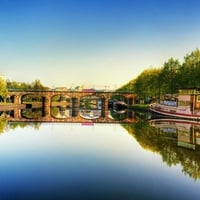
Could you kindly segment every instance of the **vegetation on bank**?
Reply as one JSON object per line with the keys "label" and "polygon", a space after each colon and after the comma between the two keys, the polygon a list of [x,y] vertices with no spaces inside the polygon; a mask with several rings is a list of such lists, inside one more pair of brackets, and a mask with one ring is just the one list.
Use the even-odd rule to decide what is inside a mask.
{"label": "vegetation on bank", "polygon": [[152,98],[158,98],[162,95],[169,93],[174,94],[172,93],[177,93],[179,89],[200,88],[200,49],[195,50],[185,56],[182,64],[176,59],[172,57],[168,61],[164,62],[163,66],[155,68],[150,68],[145,70],[136,78],[131,80],[126,84],[119,88],[118,91],[131,91],[136,94],[137,94],[139,98],[144,100],[148,104]]}
{"label": "vegetation on bank", "polygon": [[6,80],[0,77],[0,102],[3,102],[7,94],[8,90],[48,90],[49,88],[43,85],[40,81],[41,80],[35,80],[35,81],[31,83],[19,82]]}
{"label": "vegetation on bank", "polygon": [[49,88],[43,85],[40,80],[35,80],[34,82],[30,83],[21,82],[11,81],[7,80],[9,81],[6,81],[7,89],[10,90],[48,90]]}
{"label": "vegetation on bank", "polygon": [[147,111],[149,108],[149,104],[135,104],[130,107],[135,110]]}
{"label": "vegetation on bank", "polygon": [[2,78],[0,76],[0,101],[2,101],[6,95],[7,93],[7,86],[6,81]]}

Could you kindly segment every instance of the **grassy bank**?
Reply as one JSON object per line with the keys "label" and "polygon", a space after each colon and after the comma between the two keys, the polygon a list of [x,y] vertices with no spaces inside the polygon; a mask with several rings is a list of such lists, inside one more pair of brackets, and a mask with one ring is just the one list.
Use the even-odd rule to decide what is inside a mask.
{"label": "grassy bank", "polygon": [[135,104],[131,106],[132,109],[139,110],[148,111],[149,107],[149,104]]}

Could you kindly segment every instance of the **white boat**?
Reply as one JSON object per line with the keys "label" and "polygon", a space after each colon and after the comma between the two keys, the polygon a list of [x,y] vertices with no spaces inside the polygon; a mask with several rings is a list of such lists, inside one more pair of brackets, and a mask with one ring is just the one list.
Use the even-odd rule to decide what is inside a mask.
{"label": "white boat", "polygon": [[155,113],[168,116],[182,118],[189,119],[200,120],[200,91],[196,90],[180,90],[178,94],[176,95],[165,95],[165,97],[164,98],[159,100],[159,102],[154,103],[150,105],[150,110]]}

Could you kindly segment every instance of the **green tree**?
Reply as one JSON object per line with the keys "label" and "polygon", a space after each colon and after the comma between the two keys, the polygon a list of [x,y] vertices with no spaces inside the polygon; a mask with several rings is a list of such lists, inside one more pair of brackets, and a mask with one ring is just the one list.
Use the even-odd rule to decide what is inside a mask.
{"label": "green tree", "polygon": [[2,116],[0,116],[0,134],[4,132],[6,127],[7,120],[6,117]]}
{"label": "green tree", "polygon": [[165,93],[170,93],[172,94],[177,92],[178,90],[178,80],[177,78],[178,72],[180,68],[180,64],[178,60],[173,58],[170,58],[166,63],[165,61],[161,74],[161,85],[164,92]]}
{"label": "green tree", "polygon": [[0,76],[0,98],[1,96],[0,100],[3,101],[7,93],[7,88],[6,81],[2,78]]}
{"label": "green tree", "polygon": [[196,49],[196,50],[189,54],[188,54],[184,57],[184,61],[180,69],[179,76],[180,86],[181,84],[182,88],[200,88],[200,78],[199,80],[200,74],[200,53],[199,49]]}
{"label": "green tree", "polygon": [[45,90],[49,88],[44,86],[43,86],[41,82],[39,81],[41,80],[35,80],[32,84],[32,89],[35,90]]}
{"label": "green tree", "polygon": [[19,89],[19,83],[15,81],[9,81],[9,79],[7,82],[7,86],[8,90],[13,89],[11,90],[15,90]]}
{"label": "green tree", "polygon": [[8,90],[48,90],[49,88],[43,85],[40,81],[41,80],[35,80],[35,81],[30,84],[30,83],[21,82],[11,81],[7,81],[7,86]]}
{"label": "green tree", "polygon": [[134,89],[135,79],[134,79],[130,81],[116,90],[117,91],[121,91],[128,92],[126,91],[134,92]]}
{"label": "green tree", "polygon": [[131,91],[139,96],[139,98],[145,99],[151,96],[154,97],[159,97],[164,94],[169,93],[177,93],[179,89],[184,88],[184,89],[191,88],[200,88],[200,50],[197,49],[184,57],[184,61],[181,65],[178,60],[171,57],[168,61],[164,62],[163,66],[159,68],[152,68],[144,70],[141,74],[124,85],[117,91]]}
{"label": "green tree", "polygon": [[147,100],[151,97],[154,97],[159,95],[159,87],[160,85],[159,80],[160,68],[151,68],[143,71],[136,79],[134,85],[134,90],[137,95],[141,98],[145,100]]}

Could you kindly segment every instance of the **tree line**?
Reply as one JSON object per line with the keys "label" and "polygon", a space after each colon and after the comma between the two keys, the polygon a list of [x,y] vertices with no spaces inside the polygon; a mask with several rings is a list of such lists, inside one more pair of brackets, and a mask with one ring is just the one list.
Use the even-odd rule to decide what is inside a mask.
{"label": "tree line", "polygon": [[7,80],[6,85],[7,83],[7,89],[10,90],[48,90],[49,88],[43,85],[40,80],[36,79],[38,80],[35,80],[35,81],[31,83],[21,82],[11,81]]}
{"label": "tree line", "polygon": [[26,90],[30,91],[31,90],[35,91],[36,90],[48,90],[49,88],[43,85],[40,80],[35,80],[34,82],[30,83],[21,82],[6,80],[0,77],[0,101],[4,101],[3,100],[6,96],[8,91],[10,90],[13,91]]}
{"label": "tree line", "polygon": [[143,71],[139,76],[133,79],[126,84],[119,88],[118,91],[131,91],[138,95],[139,98],[147,101],[151,98],[158,98],[165,94],[172,94],[177,93],[179,89],[196,89],[200,88],[200,50],[197,49],[186,55],[182,64],[181,64],[179,60],[172,57],[167,60],[161,67],[154,68],[152,67]]}

